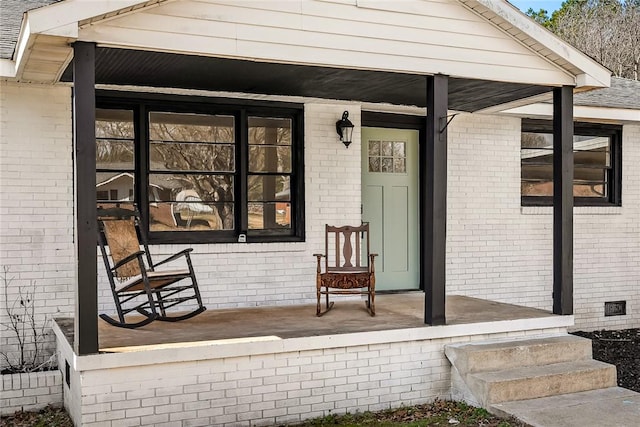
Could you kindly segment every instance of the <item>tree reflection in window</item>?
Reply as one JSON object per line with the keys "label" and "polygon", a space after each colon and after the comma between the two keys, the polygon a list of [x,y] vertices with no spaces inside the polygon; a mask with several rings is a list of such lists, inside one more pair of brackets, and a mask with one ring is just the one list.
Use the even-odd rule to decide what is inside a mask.
{"label": "tree reflection in window", "polygon": [[[155,112],[151,112],[149,116],[150,159],[149,190],[149,202],[157,204],[157,209],[150,209],[151,231],[176,230],[232,230],[234,226],[235,129],[233,116]],[[167,223],[167,212],[171,213],[171,223]],[[165,191],[157,191],[151,185],[156,185]]]}
{"label": "tree reflection in window", "polygon": [[291,133],[292,123],[290,119],[276,118],[248,117],[249,131],[248,219],[249,229],[262,230],[286,228],[291,228],[291,186],[292,164],[292,142]]}
{"label": "tree reflection in window", "polygon": [[123,207],[131,206],[133,202],[135,166],[135,139],[133,117],[133,110],[120,110],[96,109],[96,194],[98,203],[102,206],[112,205],[117,202]]}

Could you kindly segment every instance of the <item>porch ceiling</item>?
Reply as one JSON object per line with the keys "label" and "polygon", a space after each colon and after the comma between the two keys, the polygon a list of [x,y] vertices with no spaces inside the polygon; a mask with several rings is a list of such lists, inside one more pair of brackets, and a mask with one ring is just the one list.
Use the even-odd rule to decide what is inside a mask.
{"label": "porch ceiling", "polygon": [[[96,84],[125,85],[176,88],[322,98],[426,107],[426,78],[421,75],[365,70],[344,69],[261,62],[145,51],[98,47],[96,51]],[[454,110],[472,112],[548,92],[553,88],[542,86],[458,78],[449,78],[449,109]],[[72,67],[70,64],[62,75],[62,81],[72,82]]]}

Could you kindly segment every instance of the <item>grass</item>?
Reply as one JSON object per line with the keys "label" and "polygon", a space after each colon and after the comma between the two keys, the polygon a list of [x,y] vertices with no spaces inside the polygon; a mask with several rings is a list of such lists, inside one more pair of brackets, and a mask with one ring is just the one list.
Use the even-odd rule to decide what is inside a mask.
{"label": "grass", "polygon": [[[424,426],[491,427],[526,427],[526,425],[516,420],[507,420],[495,417],[483,409],[474,407],[460,402],[442,401],[438,400],[433,403],[374,412],[368,412],[353,414],[337,415],[333,414],[320,418],[310,419],[296,426],[301,427],[354,426],[367,426],[386,427],[399,426],[420,427]],[[38,412],[18,412],[10,416],[3,416],[0,420],[0,427],[73,427],[73,423],[64,409],[50,406]]]}
{"label": "grass", "polygon": [[457,402],[436,400],[435,402],[428,404],[385,410],[377,412],[367,412],[354,414],[336,415],[331,415],[306,421],[296,426],[303,427],[351,426],[374,426],[379,427],[408,426],[412,427],[433,426],[484,427],[523,427],[527,425],[514,419],[509,420],[496,417],[490,414],[484,409],[471,406],[461,402]]}

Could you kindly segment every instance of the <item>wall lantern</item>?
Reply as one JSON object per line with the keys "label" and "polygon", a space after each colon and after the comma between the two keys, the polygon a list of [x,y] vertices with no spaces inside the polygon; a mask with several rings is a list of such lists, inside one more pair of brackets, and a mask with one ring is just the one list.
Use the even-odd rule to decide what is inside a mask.
{"label": "wall lantern", "polygon": [[341,142],[348,148],[352,141],[352,137],[354,126],[352,122],[348,118],[349,114],[348,111],[344,111],[343,116],[342,114],[342,119],[336,122],[336,129],[337,133],[340,137]]}

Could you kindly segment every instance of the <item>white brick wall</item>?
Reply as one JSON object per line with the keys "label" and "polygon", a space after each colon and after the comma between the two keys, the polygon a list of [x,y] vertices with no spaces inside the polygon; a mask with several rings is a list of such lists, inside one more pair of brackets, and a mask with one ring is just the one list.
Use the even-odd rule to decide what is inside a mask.
{"label": "white brick wall", "polygon": [[[354,143],[347,149],[339,141],[335,129],[335,123],[344,110],[349,110],[351,121],[358,127],[360,120],[359,105],[346,104],[306,103],[305,108],[305,207],[306,241],[297,243],[225,244],[211,244],[195,245],[192,258],[203,298],[208,309],[308,303],[315,299],[315,277],[316,261],[312,254],[324,251],[324,223],[344,225],[360,223],[360,161],[359,131],[354,133]],[[114,312],[112,298],[101,257],[98,266],[99,275],[100,311]],[[171,254],[183,249],[183,245],[155,245],[150,249],[159,256]]]}
{"label": "white brick wall", "polygon": [[[515,118],[464,114],[456,117],[449,127],[447,280],[449,293],[456,293],[550,310],[552,306],[552,207],[520,207],[520,120]],[[622,207],[575,207],[574,212],[574,304],[577,329],[626,328],[640,326],[640,201],[640,125],[626,125],[623,129],[623,160]],[[627,316],[604,317],[604,301],[627,300]]]}
{"label": "white brick wall", "polygon": [[551,217],[530,217],[521,214],[520,191],[520,119],[466,114],[461,114],[454,119],[449,127],[447,277],[448,293],[461,294],[548,309],[552,307],[551,252],[552,247]]}
{"label": "white brick wall", "polygon": [[[447,273],[449,292],[550,309],[552,304],[552,218],[550,208],[521,208],[520,201],[519,119],[514,118],[461,114],[449,126],[449,153]],[[39,302],[38,317],[73,315],[75,281],[73,240],[72,173],[72,137],[70,88],[0,82],[0,215],[0,265],[9,267],[15,285],[24,286],[34,280],[39,294],[48,296]],[[294,243],[195,245],[193,258],[205,303],[209,309],[313,302],[315,261],[311,254],[321,251],[324,223],[358,223],[360,219],[360,108],[358,104],[305,100],[305,137],[306,241]],[[640,159],[640,125],[624,128],[623,155],[623,206],[619,208],[575,208],[575,307],[577,328],[613,328],[637,326],[640,321],[638,284],[640,273],[640,173],[636,167]],[[346,108],[355,126],[354,143],[347,149],[339,142],[333,125]],[[99,258],[99,310],[113,312],[113,305],[102,265]],[[603,304],[607,300],[627,299],[628,316],[603,318]],[[177,252],[182,245],[159,245],[151,249],[159,255]],[[4,333],[0,342],[6,348],[13,344]]]}
{"label": "white brick wall", "polygon": [[[54,316],[68,316],[73,313],[75,284],[73,236],[72,173],[72,141],[70,89],[66,87],[32,86],[0,81],[0,266],[9,269],[8,277],[12,279],[8,294],[8,301],[11,305],[18,296],[18,289],[35,284],[36,302],[36,322],[41,323]],[[4,329],[0,335],[0,347],[3,352],[12,352],[16,339]],[[6,311],[0,308],[0,323],[6,323]],[[0,307],[4,307],[5,294],[3,289],[0,293]]]}
{"label": "white brick wall", "polygon": [[[451,367],[442,350],[446,344],[481,340],[532,337],[567,333],[563,327],[505,332],[475,331],[471,325],[466,336],[445,337],[454,327],[441,328],[437,338],[427,339],[416,333],[403,335],[403,331],[387,331],[394,339],[389,342],[379,339],[379,332],[351,334],[349,340],[333,336],[331,348],[322,348],[329,341],[324,337],[317,337],[277,341],[278,352],[266,343],[219,344],[192,349],[188,353],[153,351],[78,357],[73,362],[87,367],[71,371],[71,389],[65,385],[65,402],[76,423],[85,426],[119,427],[124,425],[185,426],[233,426],[278,425],[326,415],[372,411],[427,402],[451,397]],[[70,348],[61,332],[57,332],[63,359],[70,353]],[[188,355],[189,360],[181,362],[181,355]],[[233,349],[235,345],[243,347],[237,353]],[[343,345],[351,339],[355,344]]]}
{"label": "white brick wall", "polygon": [[62,389],[62,376],[59,370],[50,371],[4,375],[1,376],[0,403],[0,415],[6,415],[11,414],[17,411],[30,411],[42,409],[48,405],[62,406],[63,402]]}

